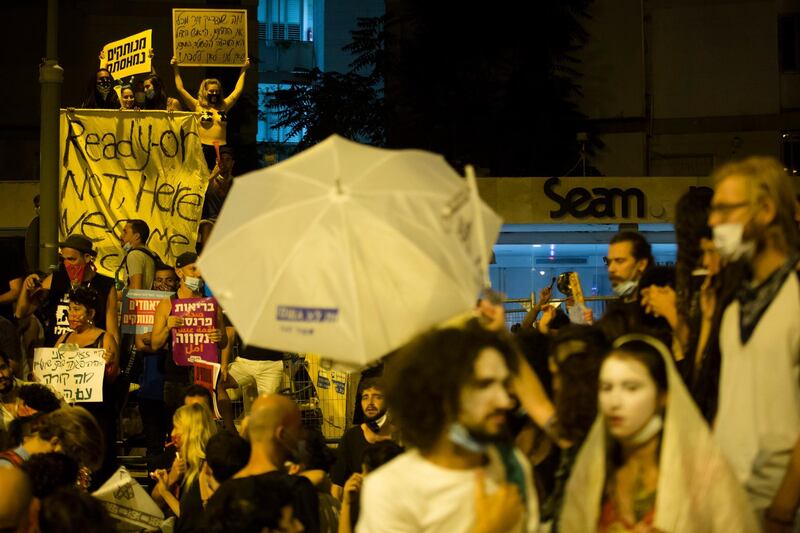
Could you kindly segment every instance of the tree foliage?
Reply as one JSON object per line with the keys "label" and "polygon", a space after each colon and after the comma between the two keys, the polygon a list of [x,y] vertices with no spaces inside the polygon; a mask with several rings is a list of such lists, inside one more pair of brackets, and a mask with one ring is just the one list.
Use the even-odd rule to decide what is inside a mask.
{"label": "tree foliage", "polygon": [[302,135],[298,150],[304,149],[321,141],[335,133],[351,139],[379,146],[385,144],[385,130],[383,88],[383,17],[359,18],[357,29],[350,32],[353,38],[344,50],[356,55],[347,73],[323,72],[318,68],[296,70],[288,88],[263,95],[265,102],[277,115],[278,119],[273,128],[289,128],[290,136]]}

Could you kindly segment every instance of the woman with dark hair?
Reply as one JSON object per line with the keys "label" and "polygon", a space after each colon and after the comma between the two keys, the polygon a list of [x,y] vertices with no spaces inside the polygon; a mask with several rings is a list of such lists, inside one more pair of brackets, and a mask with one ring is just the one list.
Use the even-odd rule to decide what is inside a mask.
{"label": "woman with dark hair", "polygon": [[56,341],[55,348],[65,344],[75,345],[79,348],[99,348],[104,350],[104,356],[106,363],[106,376],[112,380],[116,378],[119,373],[118,353],[117,344],[113,336],[109,335],[103,330],[94,324],[94,319],[97,312],[99,297],[97,291],[90,287],[79,285],[71,290],[69,294],[69,310],[68,319],[71,332],[65,333]]}
{"label": "woman with dark hair", "polygon": [[81,108],[88,109],[111,109],[118,110],[121,106],[118,96],[114,88],[114,79],[110,72],[105,68],[100,68],[90,77],[87,88],[86,95],[81,105]]}
{"label": "woman with dark hair", "polygon": [[542,513],[543,519],[552,519],[551,530],[557,531],[561,506],[563,502],[565,487],[578,453],[596,417],[597,405],[598,378],[600,366],[608,345],[602,330],[596,326],[573,325],[562,329],[551,342],[549,353],[549,370],[552,375],[556,415],[551,429],[560,452],[558,466],[554,476],[553,487],[543,504]]}
{"label": "woman with dark hair", "polygon": [[121,103],[120,110],[126,111],[139,110],[138,106],[135,101],[135,95],[134,88],[129,85],[124,85],[120,91],[120,101]]}
{"label": "woman with dark hair", "polygon": [[758,531],[758,525],[743,489],[719,449],[702,417],[694,404],[674,366],[672,356],[663,343],[649,335],[629,334],[617,339],[600,369],[598,401],[599,414],[579,454],[567,486],[560,528],[562,532],[614,531],[747,532]]}
{"label": "woman with dark hair", "polygon": [[118,345],[114,337],[95,325],[94,320],[97,313],[99,298],[98,292],[92,287],[78,285],[69,291],[69,302],[68,320],[71,331],[61,335],[54,345],[67,354],[79,348],[87,348],[102,349],[106,363],[103,384],[103,400],[81,403],[98,421],[105,437],[106,447],[106,460],[99,475],[103,479],[111,475],[116,468],[116,457],[113,449],[116,438],[118,411],[113,400],[120,395],[113,385],[120,373]]}
{"label": "woman with dark hair", "polygon": [[182,107],[180,103],[176,98],[168,97],[164,89],[163,84],[159,77],[154,73],[145,78],[143,84],[145,95],[145,101],[142,109],[155,110],[182,111]]}

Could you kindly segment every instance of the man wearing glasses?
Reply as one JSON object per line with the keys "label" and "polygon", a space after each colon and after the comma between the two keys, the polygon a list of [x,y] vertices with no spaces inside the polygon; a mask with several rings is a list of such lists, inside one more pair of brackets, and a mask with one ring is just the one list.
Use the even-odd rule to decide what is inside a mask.
{"label": "man wearing glasses", "polygon": [[754,509],[763,516],[765,531],[788,531],[797,526],[796,515],[800,502],[800,321],[800,285],[797,272],[799,235],[795,216],[797,208],[796,194],[782,164],[772,158],[753,157],[725,165],[713,173],[714,189],[709,218],[715,245],[725,263],[742,262],[748,273],[734,299],[723,311],[719,334],[721,360],[717,417],[714,424],[715,437],[747,491]]}

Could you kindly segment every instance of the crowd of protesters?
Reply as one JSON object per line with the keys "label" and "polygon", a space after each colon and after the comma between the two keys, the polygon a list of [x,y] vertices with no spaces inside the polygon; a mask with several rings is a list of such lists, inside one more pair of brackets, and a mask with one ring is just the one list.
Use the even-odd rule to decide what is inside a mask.
{"label": "crowd of protesters", "polygon": [[[174,299],[214,297],[204,284],[195,252],[184,252],[170,267],[147,247],[150,230],[145,220],[129,220],[120,236],[126,254],[114,280],[95,271],[93,241],[76,233],[60,242],[61,267],[48,275],[28,274],[12,249],[5,255],[0,299],[0,531],[114,531],[118,526],[91,493],[116,471],[122,407],[134,401],[143,420],[150,495],[176,531],[443,532],[799,531],[800,495],[800,210],[791,180],[776,159],[755,157],[721,166],[712,174],[713,190],[693,187],[675,206],[676,267],[656,266],[650,245],[641,233],[624,230],[610,240],[606,261],[615,298],[598,317],[572,298],[565,307],[551,304],[551,288],[545,288],[521,324],[506,328],[504,307],[491,297],[481,298],[473,313],[421,334],[365,372],[357,388],[357,421],[333,447],[315,426],[306,424],[297,401],[280,393],[284,353],[245,345],[218,305],[217,328],[207,336],[220,349],[221,377],[215,391],[194,383],[192,368],[173,359],[171,337],[184,320],[172,312]],[[226,114],[243,89],[246,64],[232,93],[224,98],[219,80],[204,80],[196,99],[186,92],[173,59],[178,92],[189,110],[200,113],[205,158],[214,172],[202,217],[213,224],[230,187],[234,159],[225,144]],[[103,401],[70,406],[48,387],[32,380],[31,356],[36,345],[60,349],[97,348],[104,352]],[[112,109],[180,109],[155,74],[116,93],[110,71],[101,67],[93,77],[83,106]],[[150,333],[120,334],[119,296],[132,288],[164,291]],[[253,384],[259,392],[246,417],[235,424],[229,392]],[[208,227],[200,227],[201,242],[208,238]]]}

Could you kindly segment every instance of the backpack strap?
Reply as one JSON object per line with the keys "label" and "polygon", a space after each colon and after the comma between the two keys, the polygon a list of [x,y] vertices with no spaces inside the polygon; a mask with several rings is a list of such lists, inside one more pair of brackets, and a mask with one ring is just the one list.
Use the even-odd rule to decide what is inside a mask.
{"label": "backpack strap", "polygon": [[122,280],[120,277],[120,273],[122,269],[126,267],[128,257],[132,252],[137,251],[141,252],[145,254],[151,258],[154,262],[154,268],[158,266],[161,261],[160,256],[154,252],[146,248],[134,248],[127,251],[114,274],[114,278],[115,284],[117,284],[119,288],[125,287],[122,284]]}
{"label": "backpack strap", "polygon": [[19,468],[23,465],[24,461],[23,457],[13,450],[7,450],[0,453],[0,459],[4,459],[12,463],[15,467]]}

